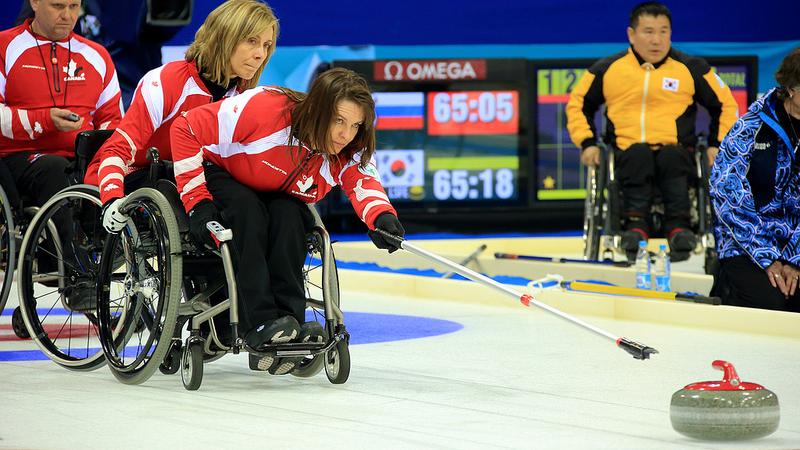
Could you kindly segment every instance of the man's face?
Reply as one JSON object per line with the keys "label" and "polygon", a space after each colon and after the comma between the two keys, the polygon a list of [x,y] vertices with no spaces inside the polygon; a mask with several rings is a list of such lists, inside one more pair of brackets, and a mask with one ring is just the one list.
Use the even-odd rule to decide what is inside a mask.
{"label": "man's face", "polygon": [[81,0],[30,0],[32,9],[35,13],[33,31],[53,40],[58,40],[66,38],[75,26],[81,11]]}
{"label": "man's face", "polygon": [[667,55],[670,49],[671,43],[671,27],[669,19],[663,15],[656,16],[648,15],[639,16],[638,23],[635,29],[630,27],[627,30],[629,41],[635,51],[647,62],[654,64],[664,59]]}

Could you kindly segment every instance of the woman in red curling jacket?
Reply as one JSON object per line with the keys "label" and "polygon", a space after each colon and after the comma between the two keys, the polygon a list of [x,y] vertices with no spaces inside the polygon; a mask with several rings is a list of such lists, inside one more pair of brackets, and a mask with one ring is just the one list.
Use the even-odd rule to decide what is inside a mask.
{"label": "woman in red curling jacket", "polygon": [[277,19],[268,5],[260,0],[228,0],[212,11],[198,30],[194,41],[187,50],[185,60],[170,62],[147,73],[140,81],[129,109],[114,133],[95,156],[87,171],[84,182],[99,186],[103,207],[103,226],[111,233],[119,232],[126,224],[127,218],[118,211],[123,195],[141,186],[146,181],[148,170],[139,170],[149,166],[146,150],[156,146],[161,160],[172,160],[169,142],[169,129],[175,118],[185,111],[234,95],[256,86],[259,78],[275,48],[275,42],[279,31]]}
{"label": "woman in red curling jacket", "polygon": [[[404,236],[404,230],[380,182],[373,158],[375,147],[374,121],[375,115],[374,102],[365,80],[352,71],[336,68],[320,74],[306,96],[283,88],[256,88],[220,102],[194,109],[175,120],[170,133],[177,186],[189,218],[191,233],[196,240],[211,246],[216,245],[205,224],[215,219],[233,230],[234,259],[242,304],[240,317],[246,343],[255,350],[266,344],[315,341],[322,337],[322,328],[315,320],[303,324],[305,304],[302,279],[302,267],[305,255],[305,234],[311,223],[310,212],[305,204],[320,201],[335,185],[341,185],[356,213],[369,228],[371,237],[377,247],[394,251],[399,246],[374,231],[376,227],[398,236]],[[297,361],[275,358],[267,370],[275,375],[291,372]],[[251,369],[259,362],[251,357]]]}

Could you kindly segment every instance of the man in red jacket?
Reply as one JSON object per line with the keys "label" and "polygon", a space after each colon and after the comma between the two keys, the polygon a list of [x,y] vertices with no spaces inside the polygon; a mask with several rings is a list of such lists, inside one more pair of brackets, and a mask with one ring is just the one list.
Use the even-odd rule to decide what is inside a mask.
{"label": "man in red jacket", "polygon": [[102,46],[72,33],[80,11],[81,0],[30,0],[35,16],[19,26],[0,32],[0,57],[4,63],[0,67],[0,156],[11,171],[16,187],[21,195],[28,196],[35,205],[41,205],[57,192],[69,185],[65,170],[70,159],[74,157],[74,144],[77,133],[83,130],[114,128],[122,117],[119,86],[114,65],[107,51]]}

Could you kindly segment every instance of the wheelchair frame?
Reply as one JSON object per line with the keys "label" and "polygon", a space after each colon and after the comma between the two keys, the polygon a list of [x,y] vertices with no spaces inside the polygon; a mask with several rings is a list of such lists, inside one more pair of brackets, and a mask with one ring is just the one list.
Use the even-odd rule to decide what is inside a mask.
{"label": "wheelchair frame", "polygon": [[[613,260],[615,253],[621,254],[621,239],[622,235],[621,218],[621,189],[615,175],[615,160],[613,150],[601,146],[600,163],[597,167],[587,167],[587,191],[584,204],[584,214],[583,235],[585,260],[599,260],[610,255]],[[712,226],[712,208],[709,197],[708,182],[711,173],[706,160],[707,145],[702,135],[695,149],[694,156],[697,184],[694,188],[690,187],[690,196],[695,207],[691,212],[699,243],[694,250],[695,255],[705,251],[704,267],[707,274],[712,274],[716,270],[717,256]]]}
{"label": "wheelchair frame", "polygon": [[[346,382],[350,371],[349,338],[339,306],[338,276],[329,237],[315,209],[311,207],[315,225],[307,235],[307,247],[312,254],[317,253],[321,262],[312,269],[322,268],[320,287],[323,300],[314,300],[310,295],[308,270],[304,269],[307,306],[324,311],[326,336],[323,343],[290,343],[268,346],[257,351],[248,347],[238,333],[238,310],[237,285],[229,248],[231,232],[220,227],[213,230],[221,244],[219,250],[210,252],[197,246],[188,236],[188,221],[174,185],[161,181],[158,189],[142,188],[129,195],[120,209],[131,218],[122,233],[109,236],[105,244],[98,280],[98,314],[102,347],[114,376],[125,384],[139,384],[145,382],[157,369],[166,374],[173,374],[180,370],[184,387],[189,390],[197,390],[202,382],[204,362],[212,362],[227,353],[248,352],[260,357],[304,357],[291,374],[300,377],[309,377],[318,373],[324,364],[329,380],[336,384]],[[135,254],[135,236],[149,233],[138,228],[145,216],[155,218],[154,228],[163,230],[155,247],[162,249],[157,257],[149,257],[131,267],[168,255],[164,262],[158,259],[160,273],[167,273],[167,282],[157,285],[158,292],[146,292],[135,285],[146,280],[134,280],[128,269],[124,277],[127,291],[119,301],[111,298],[112,283],[122,275],[113,265],[117,258],[119,243],[123,254]],[[213,279],[193,295],[186,295],[194,283],[185,268],[204,263],[209,256],[222,259],[224,278]],[[212,318],[227,311],[234,341],[229,345],[223,343]],[[210,297],[224,286],[228,288],[228,298],[213,306],[209,302]],[[140,343],[146,333],[147,340],[131,358],[130,346],[138,334]],[[209,328],[208,336],[201,335],[201,326],[206,322]],[[182,329],[188,324],[189,336],[182,340]],[[117,313],[128,319],[116,321],[120,328],[114,322]],[[139,298],[149,295],[149,302]]]}

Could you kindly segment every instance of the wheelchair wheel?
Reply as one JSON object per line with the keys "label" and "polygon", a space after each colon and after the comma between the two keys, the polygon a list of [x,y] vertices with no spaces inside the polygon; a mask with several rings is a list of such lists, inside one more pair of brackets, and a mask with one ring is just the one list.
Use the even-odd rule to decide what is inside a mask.
{"label": "wheelchair wheel", "polygon": [[[290,373],[294,376],[301,378],[309,378],[315,376],[322,370],[324,363],[325,355],[321,353],[316,355],[308,356],[301,360],[297,365]],[[325,343],[329,339],[325,331],[323,338]]]}
{"label": "wheelchair wheel", "polygon": [[180,368],[182,353],[182,342],[179,340],[173,340],[172,344],[159,367],[159,371],[163,374],[170,375],[177,373]]}
{"label": "wheelchair wheel", "polygon": [[21,246],[18,268],[20,311],[28,333],[47,357],[63,367],[73,370],[93,370],[104,364],[103,354],[99,349],[96,311],[96,295],[98,259],[105,234],[100,223],[101,206],[97,187],[85,185],[75,185],[60,191],[41,207],[28,226]]}
{"label": "wheelchair wheel", "polygon": [[202,342],[191,342],[183,349],[181,361],[181,377],[185,389],[192,391],[199,389],[202,382],[203,374],[203,360],[204,350]]}
{"label": "wheelchair wheel", "polygon": [[342,384],[346,382],[349,376],[350,370],[350,363],[349,344],[347,338],[340,341],[330,350],[325,355],[325,369],[327,377],[332,384]]}
{"label": "wheelchair wheel", "polygon": [[607,183],[606,176],[608,169],[607,163],[605,155],[601,151],[600,164],[596,167],[591,167],[587,168],[587,179],[586,194],[584,206],[584,223],[583,227],[584,257],[585,260],[598,260],[600,256],[600,246],[601,236],[604,226],[603,214],[604,206],[604,192]]}
{"label": "wheelchair wheel", "polygon": [[98,312],[100,342],[112,372],[117,379],[126,384],[139,384],[149,379],[162,362],[171,346],[181,295],[182,263],[180,236],[176,219],[166,198],[155,189],[143,188],[135,191],[126,198],[122,211],[129,216],[128,224],[120,233],[109,235],[104,246],[98,276]]}
{"label": "wheelchair wheel", "polygon": [[3,271],[0,275],[0,307],[0,311],[4,310],[12,285],[15,267],[16,245],[16,230],[9,200],[4,190],[0,186],[0,271]]}
{"label": "wheelchair wheel", "polygon": [[31,337],[25,325],[24,321],[20,307],[16,307],[13,311],[12,316],[12,328],[16,336],[21,339],[27,339]]}

